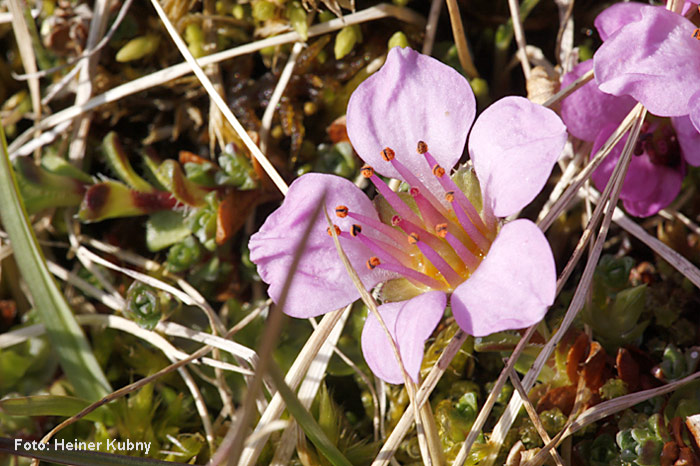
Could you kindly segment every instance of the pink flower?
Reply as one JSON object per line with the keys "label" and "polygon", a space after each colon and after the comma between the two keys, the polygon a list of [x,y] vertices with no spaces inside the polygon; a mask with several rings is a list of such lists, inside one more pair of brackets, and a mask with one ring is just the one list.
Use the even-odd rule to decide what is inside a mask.
{"label": "pink flower", "polygon": [[[541,320],[554,298],[556,277],[553,256],[544,235],[530,220],[520,219],[503,224],[498,218],[512,215],[531,202],[544,185],[567,137],[565,127],[554,112],[516,96],[502,99],[483,112],[471,129],[469,151],[481,188],[481,212],[448,175],[460,158],[476,112],[475,99],[468,82],[452,68],[408,48],[391,50],[383,67],[359,86],[350,99],[347,114],[347,131],[355,149],[367,164],[362,171],[396,212],[392,219],[383,224],[372,201],[350,181],[332,175],[306,174],[295,181],[281,206],[250,239],[250,255],[274,300],[278,299],[301,234],[309,220],[314,223],[283,310],[293,317],[312,317],[340,308],[359,298],[328,233],[325,218],[309,218],[325,191],[328,213],[335,213],[335,227],[343,247],[367,290],[390,279],[403,284],[413,298],[382,304],[378,309],[398,346],[407,373],[417,382],[425,342],[440,320],[449,299],[453,315],[462,329],[478,337],[498,331],[525,327]],[[387,337],[371,313],[362,332],[362,348],[368,365],[377,376],[390,383],[404,382]],[[376,173],[404,180],[410,187],[410,196],[392,192]]]}
{"label": "pink flower", "polygon": [[[698,98],[699,85],[688,76],[683,76],[694,65],[696,77],[700,69],[700,44],[692,36],[694,26],[686,19],[663,8],[647,6],[637,3],[619,3],[608,8],[596,18],[595,24],[604,43],[591,60],[581,63],[562,79],[563,88],[594,67],[596,80],[590,82],[562,102],[562,117],[572,135],[580,139],[593,142],[592,155],[600,148],[638,100],[654,115],[672,118],[664,119],[650,116],[644,125],[620,195],[626,209],[630,214],[641,217],[653,215],[673,201],[680,191],[686,164],[700,165],[700,134],[692,124],[691,103]],[[605,187],[620,156],[625,142],[626,136],[615,148],[593,175],[594,184],[601,190]],[[694,54],[693,63],[685,63]]]}

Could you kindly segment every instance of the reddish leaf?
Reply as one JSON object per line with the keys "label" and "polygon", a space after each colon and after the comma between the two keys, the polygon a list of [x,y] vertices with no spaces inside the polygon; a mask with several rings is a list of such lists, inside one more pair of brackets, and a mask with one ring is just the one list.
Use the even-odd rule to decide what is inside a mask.
{"label": "reddish leaf", "polygon": [[674,462],[678,459],[679,453],[679,447],[674,441],[670,441],[665,443],[661,454],[660,461],[660,466],[673,466]]}
{"label": "reddish leaf", "polygon": [[579,377],[579,369],[584,360],[585,355],[588,349],[589,343],[588,337],[585,333],[581,333],[578,337],[569,351],[567,355],[567,374],[572,384],[576,385]]}
{"label": "reddish leaf", "polygon": [[538,401],[536,409],[540,412],[555,408],[559,408],[565,415],[569,416],[573,408],[576,396],[576,386],[570,384],[569,386],[559,387],[551,389]]}
{"label": "reddish leaf", "polygon": [[327,130],[329,137],[333,143],[344,142],[349,140],[347,133],[346,124],[346,117],[342,116],[333,121],[328,127]]}
{"label": "reddish leaf", "polygon": [[189,151],[181,150],[178,155],[179,163],[183,165],[186,163],[194,163],[198,164],[213,163],[211,161],[197,155]]}
{"label": "reddish leaf", "polygon": [[595,341],[591,343],[589,353],[583,368],[583,376],[587,387],[595,393],[605,382],[608,378],[605,364],[606,362],[606,352],[599,343]]}
{"label": "reddish leaf", "polygon": [[630,392],[634,392],[638,390],[639,386],[639,364],[634,359],[628,350],[624,348],[620,348],[617,355],[616,362],[618,377],[625,382]]}

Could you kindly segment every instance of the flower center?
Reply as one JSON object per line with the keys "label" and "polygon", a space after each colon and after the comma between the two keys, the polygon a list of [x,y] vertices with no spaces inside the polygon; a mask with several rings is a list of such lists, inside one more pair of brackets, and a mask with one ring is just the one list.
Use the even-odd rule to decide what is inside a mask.
{"label": "flower center", "polygon": [[682,159],[680,146],[674,130],[669,121],[652,121],[643,123],[640,135],[634,150],[634,155],[640,156],[646,152],[653,164],[673,167],[678,165]]}
{"label": "flower center", "polygon": [[[340,237],[363,243],[374,254],[365,262],[369,269],[379,268],[401,274],[417,287],[451,291],[468,278],[477,268],[490,247],[496,227],[488,228],[469,198],[464,194],[430,153],[425,142],[419,141],[417,151],[424,159],[439,182],[442,192],[438,194],[442,201],[421,182],[419,178],[398,160],[394,151],[387,147],[381,151],[382,159],[391,164],[409,185],[409,193],[415,204],[416,210],[412,209],[399,194],[391,190],[382,179],[377,176],[371,166],[366,165],[360,170],[364,177],[369,179],[396,213],[391,220],[391,226],[353,211],[351,206],[340,205],[335,208],[336,215],[341,218],[349,217],[357,221],[349,232],[341,232]],[[366,236],[370,228],[379,235]]]}

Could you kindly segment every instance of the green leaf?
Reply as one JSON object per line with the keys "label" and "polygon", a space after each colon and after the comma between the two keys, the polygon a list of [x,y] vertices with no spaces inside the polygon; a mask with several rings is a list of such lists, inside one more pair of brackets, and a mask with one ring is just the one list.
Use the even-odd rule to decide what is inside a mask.
{"label": "green leaf", "polygon": [[287,15],[290,24],[301,37],[304,41],[308,40],[308,29],[307,16],[306,12],[299,2],[294,2],[287,8]]}
{"label": "green leaf", "polygon": [[297,396],[285,382],[283,377],[274,363],[272,363],[269,372],[274,382],[275,386],[283,399],[289,412],[294,418],[309,439],[315,446],[321,454],[327,458],[334,466],[352,466],[348,460],[328,438],[321,427],[309,412],[304,407],[299,400]]}
{"label": "green leaf", "polygon": [[85,193],[78,214],[79,219],[85,223],[101,221],[106,219],[124,217],[146,215],[157,211],[170,209],[176,206],[177,202],[169,193],[161,191],[147,192],[138,191],[130,188],[124,184],[117,181],[108,180],[91,186]]}
{"label": "green leaf", "polygon": [[157,50],[160,40],[159,36],[152,34],[149,34],[137,37],[131,40],[122,47],[117,53],[115,57],[116,61],[121,63],[138,60],[152,54]]}
{"label": "green leaf", "polygon": [[181,212],[168,210],[155,213],[151,215],[146,223],[146,243],[149,250],[153,252],[159,251],[174,244],[179,243],[189,236],[191,233],[184,221],[184,217]]}
{"label": "green leaf", "polygon": [[258,186],[254,169],[251,163],[244,155],[236,153],[231,147],[227,147],[227,150],[218,157],[219,166],[223,169],[215,174],[215,180],[218,185],[228,185],[233,186],[241,190],[249,190],[254,189]]}
{"label": "green leaf", "polygon": [[14,168],[19,190],[24,202],[25,207],[30,214],[38,212],[46,208],[55,207],[74,207],[80,204],[85,190],[83,182],[75,178],[52,172],[43,165],[37,166],[31,158],[24,156],[15,158]]}
{"label": "green leaf", "polygon": [[409,46],[408,40],[405,34],[401,31],[396,31],[390,38],[388,42],[387,48],[390,49],[394,47],[399,47],[404,48]]}
{"label": "green leaf", "polygon": [[[70,417],[81,411],[92,403],[76,397],[49,395],[40,395],[38,396],[32,396],[0,400],[0,409],[10,416],[55,416]],[[83,418],[92,421],[104,421],[106,411],[99,407],[98,410],[91,412]]]}
{"label": "green leaf", "polygon": [[151,192],[155,190],[149,183],[137,174],[130,163],[122,145],[115,132],[110,132],[105,137],[102,144],[101,149],[109,165],[119,178],[132,188],[138,191]]}
{"label": "green leaf", "polygon": [[196,265],[200,260],[202,256],[202,248],[197,240],[192,236],[187,236],[184,240],[173,245],[168,252],[166,266],[169,271],[177,273],[185,271]]}
{"label": "green leaf", "polygon": [[[152,459],[98,452],[86,450],[49,449],[41,450],[37,448],[29,450],[23,448],[15,449],[15,444],[18,439],[0,438],[0,452],[5,452],[16,455],[28,457],[60,464],[80,466],[146,466],[175,464],[175,463]],[[23,444],[31,443],[33,442],[23,442]],[[50,445],[55,445],[51,441]]]}
{"label": "green leaf", "polygon": [[41,166],[50,172],[58,175],[73,178],[85,184],[92,184],[93,180],[91,176],[74,166],[64,159],[56,155],[50,154],[43,154],[41,160]]}
{"label": "green leaf", "polygon": [[199,207],[205,204],[205,198],[209,191],[190,181],[185,175],[181,167],[176,161],[170,159],[163,162],[158,168],[159,176],[159,180],[163,180],[166,187],[177,200],[187,205],[195,207]]}
{"label": "green leaf", "polygon": [[[18,354],[11,350],[6,351],[0,351],[0,390],[5,391],[10,389],[20,380],[24,377],[31,364],[31,358]],[[0,407],[2,407],[2,402],[0,402]]]}
{"label": "green leaf", "polygon": [[336,410],[329,392],[325,384],[321,384],[319,395],[319,413],[318,417],[319,425],[330,439],[337,445],[340,435],[339,414]]}
{"label": "green leaf", "polygon": [[58,286],[49,272],[42,253],[30,224],[18,191],[17,182],[9,158],[4,131],[0,124],[0,134],[2,153],[0,159],[0,218],[9,237],[20,272],[25,280],[30,286],[35,306],[66,376],[73,386],[77,395],[89,401],[95,401],[105,396],[112,391],[110,385],[95,358],[84,334],[75,319]]}
{"label": "green leaf", "polygon": [[154,288],[139,281],[135,280],[131,285],[127,291],[126,302],[126,307],[123,312],[127,317],[135,322],[141,327],[149,330],[153,330],[162,316],[161,303],[157,292]]}
{"label": "green leaf", "polygon": [[362,40],[361,30],[357,24],[352,26],[348,26],[340,30],[336,37],[334,48],[334,53],[337,60],[341,59],[351,52],[356,44]]}

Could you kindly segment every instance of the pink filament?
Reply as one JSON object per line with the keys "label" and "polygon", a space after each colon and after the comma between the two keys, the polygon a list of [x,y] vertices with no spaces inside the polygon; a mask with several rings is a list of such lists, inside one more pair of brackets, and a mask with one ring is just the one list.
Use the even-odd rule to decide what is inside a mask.
{"label": "pink filament", "polygon": [[436,209],[444,216],[447,215],[447,211],[439,200],[437,200],[418,178],[399,161],[395,158],[391,160],[393,166],[410,186],[420,189],[424,194],[425,197],[430,203]]}
{"label": "pink filament", "polygon": [[441,289],[445,286],[437,280],[427,275],[401,265],[388,263],[381,263],[375,267],[378,268],[394,272],[402,275],[410,280],[415,281],[434,289]]}
{"label": "pink filament", "polygon": [[[473,224],[480,230],[485,233],[487,230],[476,209],[471,202],[447,174],[437,178],[444,189],[449,192],[454,192],[455,198],[459,204],[464,210]],[[438,164],[434,157],[429,152],[425,152],[424,155],[426,161],[431,168]]]}
{"label": "pink filament", "polygon": [[424,242],[419,240],[416,244],[428,261],[430,261],[440,273],[453,288],[457,287],[463,280],[455,270],[433,249]]}
{"label": "pink filament", "polygon": [[397,193],[393,192],[375,173],[370,178],[378,191],[398,214],[416,223],[420,223],[420,220],[416,214],[401,200]]}

